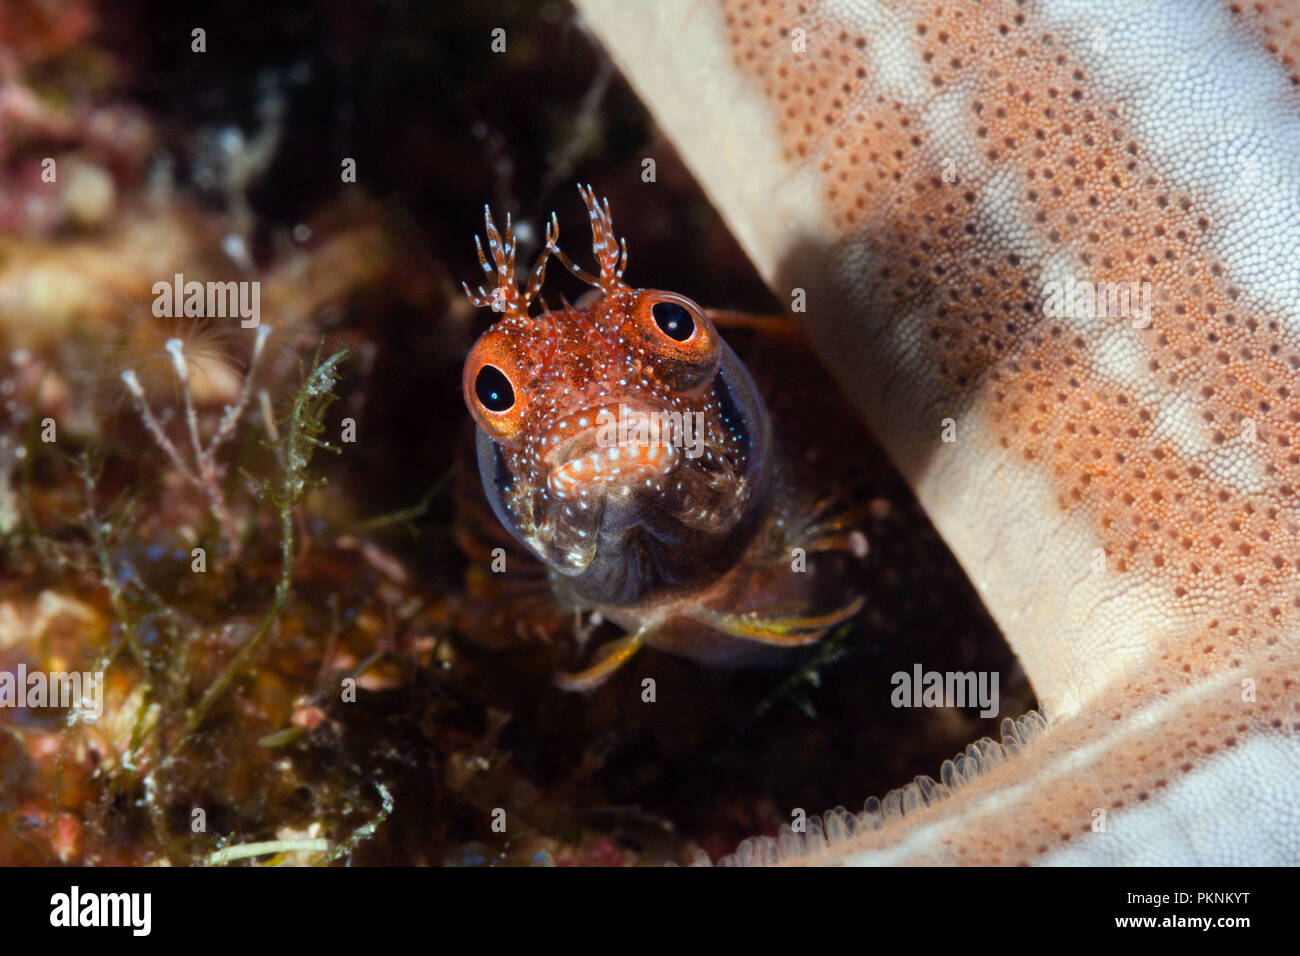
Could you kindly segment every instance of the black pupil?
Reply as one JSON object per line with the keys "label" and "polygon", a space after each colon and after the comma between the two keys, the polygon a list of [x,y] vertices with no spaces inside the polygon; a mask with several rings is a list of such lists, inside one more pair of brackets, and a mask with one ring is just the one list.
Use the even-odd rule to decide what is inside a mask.
{"label": "black pupil", "polygon": [[685,341],[691,337],[695,329],[695,322],[689,311],[679,304],[671,302],[660,302],[653,306],[652,312],[657,325],[669,337],[677,341]]}
{"label": "black pupil", "polygon": [[487,409],[494,412],[503,412],[511,408],[515,403],[514,391],[508,379],[502,371],[491,365],[484,365],[478,372],[475,382],[475,393],[480,403]]}

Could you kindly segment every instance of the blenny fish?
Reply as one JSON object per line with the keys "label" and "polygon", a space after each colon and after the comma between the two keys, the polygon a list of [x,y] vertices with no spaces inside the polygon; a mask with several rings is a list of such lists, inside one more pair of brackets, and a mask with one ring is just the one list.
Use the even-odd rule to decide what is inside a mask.
{"label": "blenny fish", "polygon": [[[487,285],[466,293],[472,302],[502,316],[470,349],[463,371],[463,397],[478,426],[478,464],[485,492],[501,524],[548,568],[562,604],[598,613],[627,632],[600,648],[585,671],[557,675],[560,686],[582,691],[599,685],[645,645],[714,664],[738,664],[764,657],[762,647],[792,648],[813,643],[862,607],[852,570],[866,543],[844,515],[827,515],[825,505],[800,495],[782,465],[765,405],[743,363],[720,336],[714,319],[721,316],[672,291],[633,288],[623,281],[627,246],[616,238],[608,202],[579,187],[589,214],[597,274],[580,268],[558,247],[559,221],[552,214],[543,251],[522,289],[515,277],[517,243],[508,217],[503,235],[485,208],[488,253],[475,238]],[[539,299],[549,257],[592,288],[575,303],[551,310]]]}

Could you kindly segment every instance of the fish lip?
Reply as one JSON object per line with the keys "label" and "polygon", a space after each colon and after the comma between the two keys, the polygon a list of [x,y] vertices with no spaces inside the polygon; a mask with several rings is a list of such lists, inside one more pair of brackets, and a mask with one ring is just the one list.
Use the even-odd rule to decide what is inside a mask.
{"label": "fish lip", "polygon": [[[561,432],[554,429],[547,434],[541,459],[546,471],[547,484],[554,490],[558,490],[553,479],[563,466],[579,464],[578,471],[587,470],[594,476],[600,461],[608,452],[598,439],[603,428],[602,413],[608,412],[614,415],[656,415],[661,409],[648,402],[624,401],[595,405],[572,412],[563,417],[565,422],[575,422],[585,417],[590,421],[586,426],[575,425]],[[652,477],[663,477],[674,470],[681,458],[679,450],[673,443],[673,436],[670,432],[652,444],[667,446],[659,457],[663,459],[661,466],[653,468]],[[643,473],[634,481],[622,482],[605,478],[599,484],[611,488],[645,481],[647,476]]]}
{"label": "fish lip", "polygon": [[[600,448],[601,414],[608,412],[617,417],[620,413],[654,415],[660,410],[648,403],[640,402],[620,401],[581,408],[565,415],[562,421],[576,423],[566,429],[553,429],[547,434],[541,459],[548,471],[581,457],[586,456]],[[584,417],[589,420],[589,425],[583,426],[575,424]]]}

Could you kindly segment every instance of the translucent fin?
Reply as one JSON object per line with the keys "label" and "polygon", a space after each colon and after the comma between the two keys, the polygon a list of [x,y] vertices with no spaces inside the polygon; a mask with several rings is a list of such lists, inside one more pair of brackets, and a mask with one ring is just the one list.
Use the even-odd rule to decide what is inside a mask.
{"label": "translucent fin", "polygon": [[796,613],[785,615],[761,616],[753,613],[733,614],[702,607],[694,610],[689,615],[691,619],[705,624],[731,636],[777,646],[798,646],[812,643],[820,639],[827,630],[854,616],[864,604],[864,598],[860,596],[848,604],[825,614],[811,615]]}
{"label": "translucent fin", "polygon": [[576,673],[560,672],[555,675],[553,683],[565,690],[579,692],[588,692],[600,686],[637,653],[643,645],[644,629],[604,644],[596,652],[596,661],[589,667]]}

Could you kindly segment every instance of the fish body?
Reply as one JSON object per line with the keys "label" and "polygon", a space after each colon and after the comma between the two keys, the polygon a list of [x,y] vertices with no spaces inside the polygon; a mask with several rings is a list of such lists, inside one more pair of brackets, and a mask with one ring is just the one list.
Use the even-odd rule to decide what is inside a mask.
{"label": "fish body", "polygon": [[[812,526],[786,520],[790,493],[774,452],[771,421],[751,377],[702,307],[675,292],[632,288],[622,280],[627,252],[614,235],[610,209],[587,188],[581,191],[589,212],[599,273],[587,273],[560,251],[555,217],[548,228],[546,249],[521,291],[514,280],[515,245],[508,221],[504,237],[486,216],[490,263],[479,246],[480,263],[492,284],[469,296],[502,316],[472,347],[464,367],[463,396],[478,426],[478,462],[485,492],[501,524],[551,571],[557,591],[568,604],[595,611],[629,631],[627,642],[600,659],[621,661],[643,643],[713,662],[739,661],[763,644],[784,646],[808,644],[860,606],[855,599],[822,606],[826,573],[816,580],[788,562],[792,540]],[[550,256],[593,287],[578,303],[533,313]],[[604,679],[609,668],[587,676]]]}

